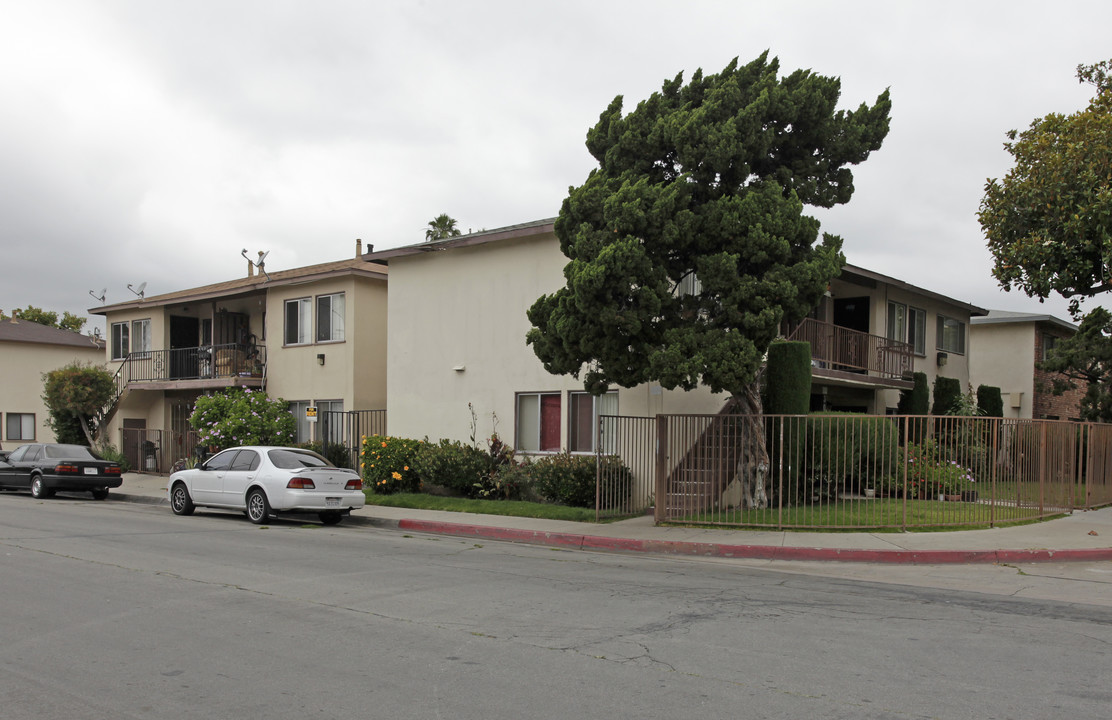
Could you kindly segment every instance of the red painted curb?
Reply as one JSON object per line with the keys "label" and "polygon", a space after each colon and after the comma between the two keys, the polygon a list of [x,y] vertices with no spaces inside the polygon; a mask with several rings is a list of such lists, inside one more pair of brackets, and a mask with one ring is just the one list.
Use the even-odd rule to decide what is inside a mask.
{"label": "red painted curb", "polygon": [[569,533],[536,531],[434,521],[402,519],[398,523],[398,529],[429,533],[581,549],[690,555],[702,557],[910,564],[1020,563],[1073,561],[1112,561],[1112,548],[1052,550],[988,550],[972,551],[950,550],[882,550],[718,544],[697,542],[615,538]]}

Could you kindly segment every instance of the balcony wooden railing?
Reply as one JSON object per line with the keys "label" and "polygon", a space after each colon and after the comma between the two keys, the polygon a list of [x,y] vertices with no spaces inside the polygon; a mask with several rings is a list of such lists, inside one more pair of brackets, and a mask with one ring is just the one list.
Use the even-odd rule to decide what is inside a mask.
{"label": "balcony wooden railing", "polygon": [[890,379],[902,379],[913,370],[913,349],[910,344],[806,318],[788,336],[788,340],[809,342],[811,346],[812,360],[825,369],[864,374]]}

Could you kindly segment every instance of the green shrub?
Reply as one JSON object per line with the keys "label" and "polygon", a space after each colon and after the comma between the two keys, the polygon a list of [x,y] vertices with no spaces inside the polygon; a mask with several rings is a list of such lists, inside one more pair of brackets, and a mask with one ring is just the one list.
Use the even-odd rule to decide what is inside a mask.
{"label": "green shrub", "polygon": [[1001,389],[997,387],[983,385],[979,385],[977,389],[977,405],[980,410],[982,415],[989,417],[1003,417],[1003,403]]}
{"label": "green shrub", "polygon": [[455,441],[443,439],[436,443],[424,442],[413,458],[413,467],[424,482],[443,487],[458,495],[466,497],[479,497],[481,488],[490,488],[491,464],[489,454],[481,449]]}
{"label": "green shrub", "polygon": [[97,445],[93,450],[94,454],[105,460],[117,462],[120,466],[123,473],[127,473],[132,471],[129,461],[125,453],[106,442]]}
{"label": "green shrub", "polygon": [[909,390],[901,390],[898,406],[898,414],[911,415],[927,415],[930,409],[930,393],[926,374],[922,372],[916,372],[912,375],[914,386]]}
{"label": "green shrub", "polygon": [[[542,457],[526,465],[525,469],[531,480],[532,489],[545,501],[576,507],[595,507],[597,478],[599,470],[595,455],[574,455],[566,452]],[[604,498],[604,505],[611,507],[620,507],[629,503],[633,485],[632,473],[618,456],[606,456],[601,459],[603,475],[606,479],[607,491]]]}
{"label": "green shrub", "polygon": [[784,414],[807,414],[810,408],[810,399],[812,378],[810,344],[806,342],[774,342],[769,346],[766,367],[767,397],[766,413],[775,415]]}
{"label": "green shrub", "polygon": [[961,401],[962,393],[960,381],[955,378],[948,378],[940,376],[935,378],[933,393],[935,399],[931,409],[931,415],[949,415]]}
{"label": "green shrub", "polygon": [[811,486],[806,489],[810,495],[831,496],[841,490],[874,487],[886,478],[900,473],[899,427],[892,418],[850,413],[822,413],[809,416],[804,441],[806,445],[807,473]]}
{"label": "green shrub", "polygon": [[379,494],[388,494],[396,492],[416,492],[420,490],[422,477],[415,469],[415,457],[426,443],[416,440],[377,435],[363,437],[361,453],[361,472],[365,486]]}

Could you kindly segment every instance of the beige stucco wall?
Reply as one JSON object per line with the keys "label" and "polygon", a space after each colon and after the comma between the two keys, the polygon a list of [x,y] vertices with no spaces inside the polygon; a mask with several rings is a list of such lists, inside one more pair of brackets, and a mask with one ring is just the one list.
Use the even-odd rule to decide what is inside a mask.
{"label": "beige stucco wall", "polygon": [[[486,437],[495,429],[506,442],[514,442],[516,392],[561,392],[564,417],[561,429],[561,446],[568,445],[568,392],[583,390],[582,383],[572,377],[549,375],[524,340],[530,325],[525,312],[541,294],[554,292],[564,285],[563,268],[567,262],[553,233],[390,259],[388,378],[388,431],[395,436],[468,441],[472,429],[469,402],[475,411],[478,437]],[[623,415],[650,415],[679,412],[717,413],[725,399],[701,390],[689,393],[664,391],[653,384],[630,389],[619,389],[618,412]]]}
{"label": "beige stucco wall", "polygon": [[[982,384],[1001,388],[1004,404],[1004,418],[1031,418],[1034,386],[1035,340],[1035,323],[987,323],[972,325],[971,344],[974,349],[972,356],[972,374],[974,386]],[[1013,407],[1018,394],[1020,408]]]}
{"label": "beige stucco wall", "polygon": [[[268,361],[267,374],[267,392],[272,397],[280,397],[290,401],[343,401],[345,410],[366,410],[386,408],[386,285],[384,281],[348,276],[292,286],[275,288],[267,296],[266,340]],[[339,292],[345,293],[345,340],[292,346],[284,346],[284,301],[300,298],[312,298],[315,302],[317,297]],[[324,355],[324,365],[319,364],[318,355]]]}
{"label": "beige stucco wall", "polygon": [[[869,297],[870,334],[887,337],[888,303],[893,302],[924,310],[926,317],[926,331],[925,354],[913,356],[913,371],[924,373],[933,393],[933,384],[937,376],[957,378],[964,392],[970,383],[970,360],[971,354],[970,315],[966,308],[906,289],[881,282],[873,289],[840,280],[835,280],[831,285],[832,298]],[[965,324],[966,338],[964,355],[948,351],[945,366],[938,366],[937,329],[939,314],[956,319]],[[895,408],[899,400],[899,390],[884,390],[877,393],[877,401],[869,407],[870,411],[882,414],[889,408]]]}
{"label": "beige stucco wall", "polygon": [[43,374],[74,362],[100,364],[104,363],[104,351],[94,346],[90,340],[89,349],[36,343],[6,342],[0,343],[0,419],[0,443],[6,451],[16,448],[22,441],[8,439],[6,423],[8,413],[32,413],[35,417],[35,442],[52,442],[56,439],[47,424],[48,411],[41,397],[43,393]]}
{"label": "beige stucco wall", "polygon": [[[102,362],[110,357],[110,327],[115,323],[147,318],[151,320],[152,350],[164,350],[170,346],[170,315],[209,318],[221,310],[248,315],[249,333],[256,337],[257,344],[266,347],[268,396],[293,401],[342,401],[345,411],[386,408],[386,311],[387,293],[385,280],[347,275],[293,285],[272,287],[266,293],[136,309],[109,313],[106,319],[109,330],[109,346],[99,358]],[[345,293],[345,340],[285,347],[284,342],[284,302],[288,299],[326,295],[341,292]],[[171,429],[171,412],[174,402],[190,396],[192,392],[172,392],[132,389],[124,397],[108,428],[108,437],[118,444],[124,419],[143,419],[148,429]],[[114,374],[123,363],[108,361],[108,368]],[[326,356],[323,367],[317,360],[318,353]]]}

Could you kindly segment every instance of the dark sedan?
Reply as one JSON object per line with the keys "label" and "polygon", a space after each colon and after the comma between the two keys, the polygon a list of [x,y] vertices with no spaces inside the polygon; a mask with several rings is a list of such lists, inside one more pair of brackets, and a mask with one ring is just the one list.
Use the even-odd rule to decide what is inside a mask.
{"label": "dark sedan", "polygon": [[68,444],[27,444],[19,447],[7,454],[7,458],[0,458],[0,488],[7,490],[29,490],[35,498],[49,498],[58,490],[91,492],[94,499],[102,500],[108,497],[109,488],[119,487],[122,482],[122,472],[119,463],[98,458],[88,447]]}

